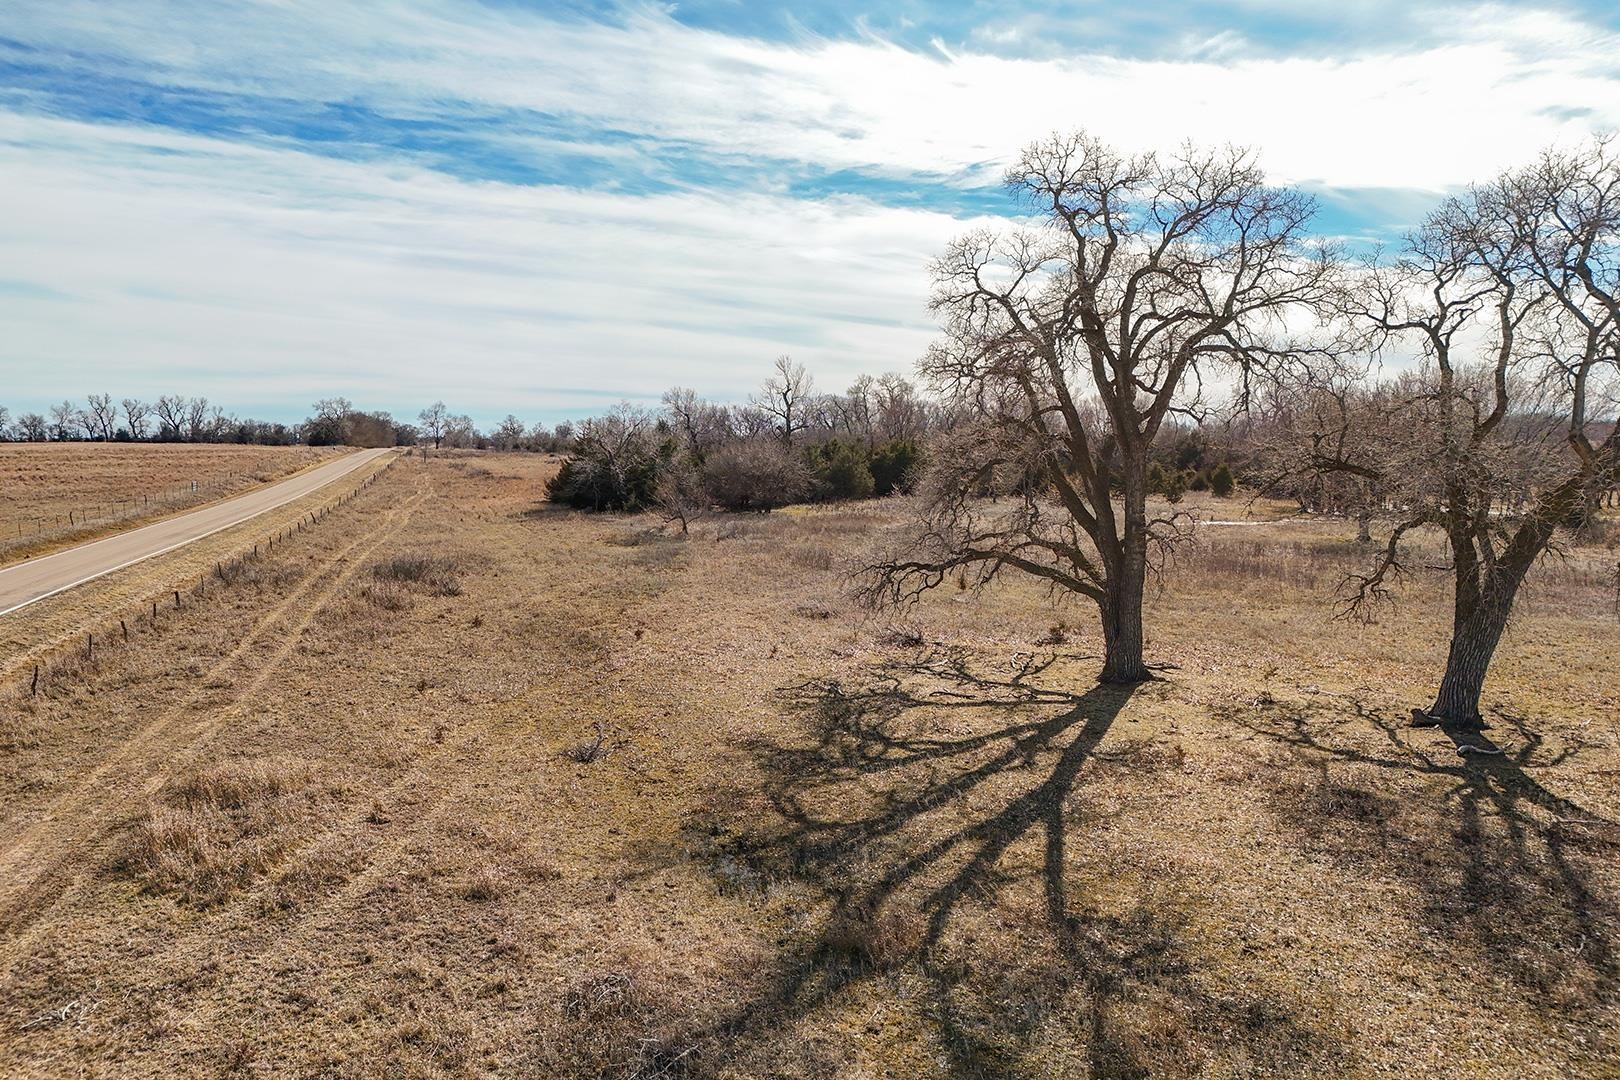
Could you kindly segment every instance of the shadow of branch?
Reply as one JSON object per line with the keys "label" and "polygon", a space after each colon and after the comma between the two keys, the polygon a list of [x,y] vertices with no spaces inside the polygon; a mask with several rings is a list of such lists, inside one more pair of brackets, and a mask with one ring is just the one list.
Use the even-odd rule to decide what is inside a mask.
{"label": "shadow of branch", "polygon": [[[1620,825],[1545,786],[1533,773],[1576,759],[1586,745],[1572,740],[1553,754],[1524,718],[1498,712],[1498,723],[1513,733],[1504,746],[1475,729],[1438,728],[1446,741],[1426,740],[1419,730],[1354,698],[1323,695],[1309,702],[1233,713],[1226,719],[1292,750],[1313,767],[1315,779],[1305,786],[1278,785],[1272,800],[1279,817],[1324,859],[1374,861],[1415,890],[1422,900],[1406,914],[1456,947],[1456,955],[1490,976],[1506,976],[1535,999],[1572,1011],[1593,1010],[1620,993],[1620,906],[1602,886],[1601,868],[1620,848]],[[1442,794],[1440,800],[1391,798],[1386,783],[1357,783],[1357,770],[1378,770],[1430,780]],[[1352,766],[1329,773],[1329,763]]]}
{"label": "shadow of branch", "polygon": [[[763,879],[791,880],[821,897],[826,914],[812,933],[783,949],[765,990],[696,1038],[712,1046],[750,1040],[850,999],[857,987],[901,973],[926,978],[943,1071],[959,1076],[1012,1076],[1037,1037],[1080,1055],[1093,1074],[1119,1076],[1173,1072],[1236,1047],[1246,1058],[1283,1066],[1334,1059],[1342,1054],[1274,1001],[1207,992],[1199,984],[1200,961],[1185,947],[1176,913],[1143,905],[1107,913],[1085,899],[1086,883],[1073,879],[1069,847],[1082,832],[1075,807],[1087,769],[1137,766],[1157,751],[1138,743],[1105,740],[1137,688],[1100,685],[1078,694],[1038,683],[1050,664],[1016,658],[1002,675],[975,673],[965,653],[937,649],[878,665],[860,686],[822,680],[783,690],[783,701],[804,720],[805,741],[754,744],[774,822],[734,821],[725,858],[744,861]],[[1187,1017],[1175,1033],[1142,1034],[1141,1017]],[[1020,908],[1016,894],[1028,882],[1037,902]],[[994,996],[986,989],[991,967],[997,970]]]}

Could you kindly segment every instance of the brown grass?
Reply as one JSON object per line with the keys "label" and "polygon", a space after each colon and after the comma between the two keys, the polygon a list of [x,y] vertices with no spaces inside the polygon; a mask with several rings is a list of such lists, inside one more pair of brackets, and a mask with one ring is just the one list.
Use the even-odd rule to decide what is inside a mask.
{"label": "brown grass", "polygon": [[217,903],[268,874],[284,853],[319,820],[320,803],[309,769],[295,763],[263,760],[216,765],[173,782],[136,825],[125,864],[150,892],[170,894],[187,903],[203,905]]}
{"label": "brown grass", "polygon": [[440,596],[455,596],[461,593],[459,573],[464,569],[455,559],[422,554],[399,555],[372,566],[372,574],[379,582],[414,585]]}
{"label": "brown grass", "polygon": [[[903,502],[701,521],[686,540],[652,535],[653,520],[590,516],[539,506],[547,461],[514,454],[474,478],[448,460],[411,461],[242,581],[63,679],[37,702],[0,686],[0,1070],[8,1074],[253,1072],[332,1075],[761,1076],[1608,1076],[1620,1069],[1620,848],[1613,606],[1601,548],[1543,568],[1503,650],[1485,700],[1502,758],[1464,757],[1442,732],[1405,727],[1404,711],[1425,701],[1444,656],[1444,583],[1422,577],[1371,625],[1332,620],[1332,587],[1361,557],[1351,523],[1282,521],[1206,531],[1200,548],[1170,567],[1149,609],[1150,653],[1164,677],[1130,692],[1094,686],[1100,643],[1093,614],[1016,580],[980,593],[943,588],[894,622],[849,607],[838,566],[899,522]],[[371,597],[383,588],[409,599],[393,611]]]}
{"label": "brown grass", "polygon": [[51,550],[236,494],[317,464],[345,451],[341,448],[295,446],[281,447],[223,444],[0,443],[0,564]]}

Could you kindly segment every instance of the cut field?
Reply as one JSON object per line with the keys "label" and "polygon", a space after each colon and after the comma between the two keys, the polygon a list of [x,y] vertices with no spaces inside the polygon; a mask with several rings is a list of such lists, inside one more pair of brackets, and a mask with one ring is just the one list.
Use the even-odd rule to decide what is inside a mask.
{"label": "cut field", "polygon": [[58,443],[0,443],[0,564],[71,544],[244,491],[330,459],[345,448],[294,446],[280,447],[225,444],[139,444],[62,442]]}
{"label": "cut field", "polygon": [[1443,732],[1406,727],[1444,660],[1444,592],[1422,580],[1372,626],[1334,622],[1326,596],[1361,554],[1344,523],[1282,521],[1205,530],[1201,548],[1169,568],[1147,616],[1162,677],[1134,690],[1095,687],[1099,639],[1089,610],[1053,607],[1036,586],[939,590],[899,621],[863,614],[843,599],[842,561],[900,525],[904,500],[703,521],[683,540],[646,519],[572,514],[536,503],[548,461],[512,456],[401,461],[340,512],[89,663],[54,668],[37,698],[15,680],[0,687],[0,1073],[642,1076],[1613,1076],[1620,1068],[1620,739],[1610,552],[1544,566],[1486,692],[1497,756],[1463,753]]}

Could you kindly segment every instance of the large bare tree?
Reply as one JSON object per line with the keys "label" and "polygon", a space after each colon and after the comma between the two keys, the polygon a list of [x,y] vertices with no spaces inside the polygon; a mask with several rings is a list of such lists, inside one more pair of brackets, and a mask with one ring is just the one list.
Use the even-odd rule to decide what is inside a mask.
{"label": "large bare tree", "polygon": [[1620,478],[1620,163],[1608,142],[1599,141],[1581,152],[1545,154],[1537,163],[1449,201],[1410,239],[1400,257],[1370,267],[1348,294],[1347,309],[1375,334],[1375,343],[1418,353],[1420,366],[1376,389],[1362,391],[1353,407],[1317,411],[1309,465],[1320,474],[1353,476],[1387,491],[1394,517],[1387,542],[1369,570],[1350,579],[1349,611],[1365,611],[1407,568],[1411,538],[1431,526],[1446,536],[1454,588],[1451,637],[1447,662],[1432,706],[1414,711],[1418,721],[1477,726],[1484,680],[1527,574],[1569,528],[1581,525]]}
{"label": "large bare tree", "polygon": [[663,393],[662,405],[672,427],[683,443],[685,449],[696,462],[700,462],[710,453],[732,437],[732,415],[726,407],[704,400],[692,389],[676,386]]}
{"label": "large bare tree", "polygon": [[26,413],[19,415],[17,422],[17,428],[19,435],[24,441],[35,442],[46,441],[49,435],[49,424],[45,417],[38,413]]}
{"label": "large bare tree", "polygon": [[207,398],[199,396],[186,400],[185,407],[186,438],[191,442],[205,442],[208,431],[208,418],[209,402]]}
{"label": "large bare tree", "polygon": [[[1004,234],[974,233],[955,241],[935,264],[933,306],[945,333],[919,366],[927,382],[964,421],[935,452],[924,484],[924,517],[911,546],[871,564],[861,591],[872,601],[901,602],[960,573],[983,585],[1008,567],[1045,580],[1054,590],[1091,599],[1100,609],[1106,646],[1102,680],[1129,683],[1149,677],[1143,651],[1142,607],[1151,549],[1173,541],[1184,528],[1178,514],[1151,519],[1147,510],[1149,449],[1168,416],[1202,413],[1204,381],[1214,365],[1236,373],[1240,389],[1255,366],[1269,366],[1289,357],[1288,324],[1324,302],[1333,275],[1330,254],[1304,242],[1314,203],[1298,191],[1268,186],[1249,151],[1187,147],[1172,155],[1122,154],[1086,134],[1051,137],[1030,147],[1005,179],[1043,218],[1041,225]],[[986,505],[975,497],[1001,476],[1018,497]]]}

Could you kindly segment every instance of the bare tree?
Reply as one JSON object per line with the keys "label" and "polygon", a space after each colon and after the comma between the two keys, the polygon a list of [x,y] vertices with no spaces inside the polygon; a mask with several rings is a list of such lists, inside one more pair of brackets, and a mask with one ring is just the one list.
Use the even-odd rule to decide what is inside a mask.
{"label": "bare tree", "polygon": [[206,441],[207,423],[209,404],[207,397],[195,397],[185,401],[185,429],[187,440],[194,442]]}
{"label": "bare tree", "polygon": [[475,444],[479,436],[473,420],[466,413],[446,418],[443,441],[453,448],[465,448]]}
{"label": "bare tree", "polygon": [[801,364],[795,363],[785,355],[775,359],[773,375],[765,381],[760,392],[751,399],[751,404],[771,420],[782,439],[784,446],[791,448],[795,433],[806,426],[805,408],[808,398],[813,394],[813,379]]}
{"label": "bare tree", "polygon": [[527,426],[514,414],[508,414],[495,431],[493,437],[497,448],[504,451],[509,451],[521,448],[527,433]]}
{"label": "bare tree", "polygon": [[875,444],[874,397],[875,380],[869,375],[861,375],[851,385],[843,397],[844,425],[852,436],[860,440],[870,449]]}
{"label": "bare tree", "polygon": [[[1284,318],[1324,302],[1334,266],[1326,251],[1306,249],[1302,238],[1314,204],[1296,191],[1270,187],[1247,151],[1186,148],[1172,157],[1122,156],[1091,136],[1054,136],[1027,149],[1006,180],[1045,217],[1044,228],[1001,235],[974,233],[955,241],[935,264],[933,305],[945,334],[919,365],[924,377],[965,421],[932,456],[914,548],[873,561],[860,591],[868,601],[902,602],[958,574],[984,584],[1008,567],[1039,577],[1060,593],[1086,597],[1099,606],[1105,638],[1104,681],[1129,683],[1144,679],[1142,608],[1151,547],[1172,543],[1183,531],[1183,515],[1148,518],[1148,451],[1168,415],[1202,413],[1201,381],[1212,362],[1237,369],[1246,388],[1248,373],[1291,356]],[[990,484],[1019,496],[987,508],[975,499]]]}
{"label": "bare tree", "polygon": [[710,504],[703,474],[689,457],[680,457],[666,463],[659,469],[653,495],[655,505],[662,515],[665,524],[678,523],[682,536],[689,534],[689,524],[706,514]]}
{"label": "bare tree", "polygon": [[1451,646],[1435,700],[1428,710],[1414,710],[1417,721],[1476,726],[1483,683],[1526,575],[1564,530],[1581,523],[1620,479],[1620,441],[1615,422],[1620,409],[1620,164],[1607,141],[1575,154],[1546,153],[1538,163],[1449,201],[1412,237],[1399,260],[1370,269],[1348,306],[1384,343],[1416,344],[1425,363],[1318,442],[1314,465],[1324,473],[1349,473],[1389,488],[1401,512],[1374,566],[1351,579],[1349,611],[1365,611],[1404,572],[1407,542],[1422,526],[1438,527],[1448,540],[1454,588]]}
{"label": "bare tree", "polygon": [[731,412],[726,407],[712,403],[700,397],[692,389],[676,386],[665,392],[662,397],[663,408],[674,430],[684,444],[687,451],[699,463],[711,452],[733,436]]}
{"label": "bare tree", "polygon": [[350,400],[341,396],[317,400],[312,407],[312,414],[305,423],[305,438],[312,444],[339,445],[351,443],[353,436],[351,418],[356,412]]}
{"label": "bare tree", "polygon": [[731,406],[729,410],[729,427],[733,436],[738,439],[747,440],[770,436],[778,432],[772,417],[762,408],[751,404]]}
{"label": "bare tree", "polygon": [[50,407],[52,437],[58,440],[65,440],[77,438],[82,430],[84,421],[83,415],[68,399]]}
{"label": "bare tree", "polygon": [[152,406],[135,398],[124,398],[121,403],[125,417],[126,427],[132,439],[139,441],[147,436],[147,421],[152,412]]}
{"label": "bare tree", "polygon": [[26,413],[18,416],[17,425],[21,438],[25,441],[38,442],[44,441],[48,438],[49,430],[48,422],[43,415],[36,413]]}
{"label": "bare tree", "polygon": [[161,395],[153,407],[159,422],[159,436],[164,439],[179,440],[185,438],[186,426],[187,403],[185,398],[177,395]]}
{"label": "bare tree", "polygon": [[87,405],[82,415],[85,428],[89,438],[104,441],[112,441],[116,425],[117,411],[109,394],[92,394],[87,396]]}
{"label": "bare tree", "polygon": [[873,409],[876,429],[884,440],[913,440],[921,437],[926,428],[926,409],[913,384],[897,373],[886,373],[876,381],[873,396]]}
{"label": "bare tree", "polygon": [[440,447],[447,429],[449,415],[444,401],[437,401],[419,413],[419,421],[423,434],[433,440],[435,450]]}

